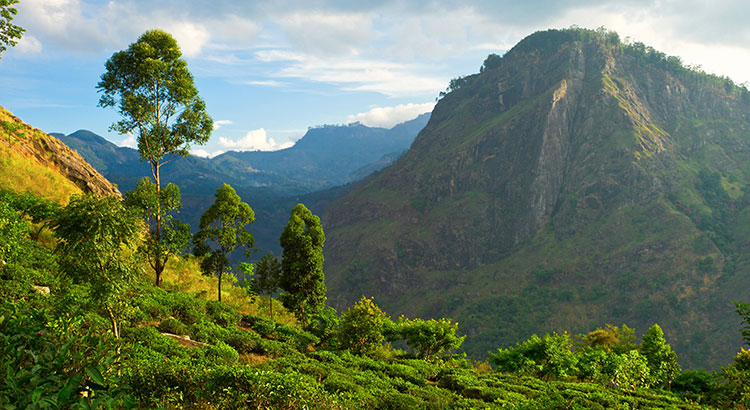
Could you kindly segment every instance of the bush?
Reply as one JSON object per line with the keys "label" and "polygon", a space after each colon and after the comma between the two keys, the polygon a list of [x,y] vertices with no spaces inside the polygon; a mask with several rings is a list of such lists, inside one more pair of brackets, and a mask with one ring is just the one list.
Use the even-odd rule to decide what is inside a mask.
{"label": "bush", "polygon": [[497,353],[491,354],[491,362],[497,366],[498,370],[513,373],[527,374],[545,378],[553,377],[560,378],[570,377],[574,374],[577,360],[571,350],[572,343],[567,333],[559,334],[555,333],[551,335],[547,334],[541,338],[536,335],[525,341],[517,344],[515,348],[498,349]]}
{"label": "bush", "polygon": [[231,365],[237,363],[239,356],[238,352],[234,348],[223,342],[219,342],[216,344],[203,347],[203,350],[205,354],[205,358],[210,361],[219,365]]}
{"label": "bush", "polygon": [[214,344],[220,341],[225,341],[229,335],[230,331],[212,322],[204,320],[202,320],[193,324],[191,331],[191,335],[194,340],[197,340],[202,342]]}
{"label": "bush", "polygon": [[174,318],[167,318],[161,322],[158,326],[158,330],[162,332],[169,333],[177,335],[185,335],[189,333],[187,326],[178,320]]}
{"label": "bush", "polygon": [[272,320],[268,319],[264,317],[251,315],[244,315],[242,318],[242,322],[253,329],[258,333],[263,336],[268,336],[272,334],[276,328],[276,322]]}
{"label": "bush", "polygon": [[176,317],[186,324],[193,324],[200,320],[205,318],[206,314],[206,309],[205,302],[186,293],[178,292],[167,293],[165,302],[170,307],[172,315]]}
{"label": "bush", "polygon": [[243,316],[233,308],[217,301],[208,301],[206,304],[206,313],[213,321],[222,326],[226,327],[236,325]]}
{"label": "bush", "polygon": [[340,324],[340,337],[342,349],[348,349],[357,354],[372,354],[381,344],[384,339],[383,333],[384,323],[387,319],[385,313],[376,306],[371,299],[363,298],[352,306],[352,307],[342,314]]}
{"label": "bush", "polygon": [[278,324],[272,335],[275,339],[284,342],[294,344],[298,350],[306,350],[309,345],[318,343],[320,341],[316,336],[309,332],[299,330],[293,327],[281,324]]}
{"label": "bush", "polygon": [[259,350],[260,336],[255,333],[246,331],[236,328],[235,328],[230,331],[226,337],[225,342],[242,354],[254,352]]}
{"label": "bush", "polygon": [[450,351],[459,348],[463,342],[466,336],[457,336],[458,323],[445,318],[437,320],[433,319],[428,320],[418,319],[410,320],[402,318],[396,323],[397,331],[410,347],[416,350],[418,356],[425,360],[430,360],[436,356]]}

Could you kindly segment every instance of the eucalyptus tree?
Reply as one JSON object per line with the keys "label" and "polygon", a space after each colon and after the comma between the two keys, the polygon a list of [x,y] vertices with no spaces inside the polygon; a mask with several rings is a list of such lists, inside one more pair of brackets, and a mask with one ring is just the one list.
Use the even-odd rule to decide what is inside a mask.
{"label": "eucalyptus tree", "polygon": [[[98,91],[102,94],[99,101],[99,107],[116,107],[123,118],[112,125],[111,129],[121,134],[135,134],[142,161],[149,163],[156,187],[157,197],[161,192],[160,170],[162,166],[177,158],[187,156],[192,144],[202,145],[208,141],[213,127],[213,121],[206,112],[205,102],[201,99],[177,43],[171,35],[161,30],[150,30],[143,34],[125,50],[114,53],[105,65],[106,70],[97,86]],[[161,276],[168,254],[159,252],[152,255],[157,287],[161,285]],[[155,216],[155,228],[152,234],[156,243],[162,243],[162,225],[163,213],[158,207]]]}
{"label": "eucalyptus tree", "polygon": [[193,238],[195,256],[203,257],[201,264],[201,270],[205,276],[216,275],[218,278],[218,300],[221,301],[221,287],[223,274],[229,272],[231,268],[228,255],[239,246],[245,246],[246,257],[250,254],[254,245],[253,235],[247,231],[245,226],[254,222],[254,212],[248,204],[242,201],[233,188],[226,183],[215,192],[216,200],[201,217],[198,231]]}

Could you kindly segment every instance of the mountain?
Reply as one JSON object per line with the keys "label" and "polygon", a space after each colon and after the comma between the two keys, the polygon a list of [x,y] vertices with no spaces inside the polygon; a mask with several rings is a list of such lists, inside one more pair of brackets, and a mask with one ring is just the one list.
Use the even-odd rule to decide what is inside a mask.
{"label": "mountain", "polygon": [[0,178],[0,187],[21,192],[27,191],[64,204],[73,193],[92,192],[98,195],[111,195],[120,196],[120,192],[81,157],[56,138],[28,125],[0,106]]}
{"label": "mountain", "polygon": [[[213,161],[220,170],[233,167],[232,161],[238,161],[249,166],[254,170],[259,170],[281,175],[309,187],[310,191],[329,188],[352,182],[362,176],[360,170],[364,167],[375,171],[391,163],[395,156],[408,148],[417,134],[428,121],[430,114],[426,113],[414,119],[397,125],[390,129],[368,127],[358,123],[342,126],[326,126],[310,128],[306,134],[292,147],[277,151],[229,152],[216,157]],[[392,159],[383,161],[384,157]]]}
{"label": "mountain", "polygon": [[524,39],[501,58],[490,55],[479,74],[456,78],[409,150],[390,167],[369,177],[327,208],[323,220],[327,238],[325,268],[330,301],[336,307],[347,306],[363,295],[374,296],[378,304],[394,315],[454,318],[469,337],[464,349],[476,358],[535,333],[561,331],[584,332],[601,325],[625,323],[641,332],[659,322],[686,367],[715,367],[726,363],[741,345],[732,300],[748,300],[750,260],[746,257],[750,235],[750,92],[726,79],[685,68],[680,61],[639,43],[623,44],[615,33],[571,29],[539,32]]}
{"label": "mountain", "polygon": [[[212,194],[224,181],[236,187],[270,187],[276,193],[296,195],[345,184],[365,176],[364,172],[373,172],[393,162],[398,154],[405,151],[429,118],[429,114],[423,114],[414,119],[397,125],[390,129],[368,127],[357,123],[344,126],[325,126],[312,128],[292,147],[278,151],[229,152],[212,159],[207,159],[191,156],[187,158],[179,158],[162,169],[162,179],[179,185],[184,190],[189,189],[191,193]],[[109,179],[123,187],[123,192],[132,189],[141,177],[150,175],[150,168],[140,160],[140,155],[135,149],[118,146],[87,130],[80,130],[68,135],[51,133],[85,158]]]}

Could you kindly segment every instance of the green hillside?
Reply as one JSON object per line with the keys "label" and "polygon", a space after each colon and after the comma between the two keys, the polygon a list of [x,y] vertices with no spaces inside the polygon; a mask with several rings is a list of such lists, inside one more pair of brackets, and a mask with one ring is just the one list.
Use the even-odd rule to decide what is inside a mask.
{"label": "green hillside", "polygon": [[[111,314],[101,302],[101,285],[93,275],[82,282],[65,271],[67,251],[56,253],[28,239],[28,226],[14,193],[6,191],[0,197],[0,257],[4,262],[0,270],[0,372],[0,404],[3,408],[222,409],[536,409],[567,408],[617,409],[695,409],[747,403],[748,397],[734,383],[747,381],[747,367],[732,365],[742,375],[700,373],[674,379],[681,393],[647,387],[662,384],[648,369],[645,354],[632,349],[625,356],[596,346],[580,348],[574,357],[569,345],[549,344],[541,355],[527,350],[519,356],[532,367],[506,372],[492,369],[487,362],[474,362],[439,348],[426,348],[441,340],[464,340],[450,335],[457,325],[449,321],[391,320],[370,303],[360,303],[345,312],[325,311],[306,328],[301,328],[290,314],[277,305],[272,315],[266,308],[267,300],[253,297],[235,287],[222,304],[206,294],[197,270],[199,265],[192,257],[172,265],[163,289],[152,286],[150,277],[137,276],[125,286],[118,307],[121,338],[113,337]],[[58,237],[75,203],[52,216]],[[431,330],[415,338],[406,330],[425,325]],[[594,352],[608,364],[601,365],[587,358]],[[134,256],[123,246],[119,258],[129,259]],[[404,337],[408,345],[396,349],[382,340],[403,344]],[[114,281],[116,267],[106,277]],[[106,199],[84,200],[105,203]]]}
{"label": "green hillside", "polygon": [[747,252],[750,210],[750,92],[726,79],[684,68],[679,60],[640,44],[625,44],[613,33],[573,29],[538,32],[526,38],[501,58],[490,56],[479,74],[456,78],[409,151],[394,164],[330,206],[323,217],[328,237],[326,268],[329,289],[342,307],[364,294],[374,296],[391,313],[431,317],[450,316],[460,321],[462,330],[470,336],[463,348],[478,359],[497,346],[507,346],[532,334],[566,330],[580,333],[603,323],[625,323],[643,330],[658,322],[674,345],[684,366],[715,368],[727,362],[740,347],[731,300],[745,300],[750,292]]}

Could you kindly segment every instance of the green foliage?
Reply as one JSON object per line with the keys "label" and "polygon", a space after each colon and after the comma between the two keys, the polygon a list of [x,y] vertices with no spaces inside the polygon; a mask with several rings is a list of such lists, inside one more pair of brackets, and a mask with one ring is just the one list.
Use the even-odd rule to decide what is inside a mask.
{"label": "green foliage", "polygon": [[[255,267],[255,274],[250,280],[249,289],[255,294],[262,295],[264,294],[268,296],[269,310],[271,317],[273,317],[273,310],[272,295],[279,287],[282,269],[280,261],[270,253],[266,253],[257,263]],[[244,271],[249,269],[241,264],[240,268]]]}
{"label": "green foliage", "polygon": [[[201,216],[199,230],[193,238],[195,255],[203,258],[201,265],[201,269],[204,275],[210,276],[215,274],[218,278],[218,300],[221,301],[221,291],[222,275],[231,269],[228,255],[238,246],[246,247],[246,256],[254,245],[254,239],[251,233],[247,231],[245,225],[253,223],[255,219],[254,212],[248,204],[243,202],[230,185],[224,184],[215,193],[216,200]],[[212,249],[212,244],[216,246]]]}
{"label": "green foliage", "polygon": [[680,366],[677,362],[677,356],[671,348],[666,342],[662,329],[655,323],[643,336],[640,348],[643,355],[647,360],[650,370],[653,385],[661,385],[669,387],[672,381],[681,370]]}
{"label": "green foliage", "polygon": [[149,229],[149,233],[140,250],[146,257],[156,276],[156,285],[161,286],[161,276],[170,257],[182,254],[189,243],[191,235],[189,225],[181,223],[178,219],[174,219],[172,213],[177,212],[182,206],[180,201],[181,195],[178,186],[172,183],[167,184],[163,189],[159,189],[149,178],[145,177],[140,180],[132,191],[126,193],[124,201],[126,206],[136,209],[141,212]]}
{"label": "green foliage", "polygon": [[557,378],[567,378],[575,374],[577,362],[575,355],[571,352],[572,342],[567,333],[560,334],[555,333],[545,335],[541,338],[533,334],[530,339],[517,344],[515,348],[500,349],[495,353],[491,355],[491,361],[500,371],[532,375],[548,379],[552,377]]}
{"label": "green foliage", "polygon": [[[23,304],[7,303],[0,306],[0,375],[0,408],[90,408],[132,408],[135,403],[126,385],[122,384],[117,374],[122,365],[116,347],[118,343],[112,339],[87,332],[82,320],[68,315],[58,315],[44,309]],[[90,391],[90,397],[78,397],[78,391]]]}
{"label": "green foliage", "polygon": [[741,331],[744,339],[745,344],[750,345],[750,303],[744,303],[734,302],[736,309],[737,314],[741,317],[742,321],[742,327]]}
{"label": "green foliage", "polygon": [[586,346],[593,347],[600,347],[614,352],[620,354],[636,349],[637,347],[633,342],[635,338],[635,330],[624,324],[620,327],[606,324],[604,328],[598,328],[583,337],[583,342]]}
{"label": "green foliage", "polygon": [[30,231],[30,227],[27,221],[22,218],[17,211],[8,204],[4,198],[0,198],[0,259],[7,263],[15,261],[21,253],[21,246]]}
{"label": "green foliage", "polygon": [[140,271],[133,258],[132,246],[136,239],[140,225],[135,214],[123,206],[122,202],[114,197],[98,198],[90,194],[73,196],[68,205],[60,213],[54,224],[57,236],[63,241],[58,246],[60,273],[78,283],[89,285],[88,298],[110,317],[114,337],[119,337],[119,321],[128,303],[127,293]]}
{"label": "green foliage", "polygon": [[502,57],[494,53],[488,55],[488,57],[484,61],[480,69],[480,74],[488,70],[491,70],[499,67],[502,62]]}
{"label": "green foliage", "polygon": [[15,46],[22,35],[26,30],[21,27],[11,23],[18,11],[12,6],[18,3],[18,0],[0,0],[0,54],[6,50],[8,46]]}
{"label": "green foliage", "polygon": [[456,333],[458,329],[458,323],[446,318],[425,320],[421,319],[407,319],[402,317],[395,323],[395,327],[392,331],[396,334],[415,350],[418,357],[424,360],[431,360],[438,356],[459,348],[467,336],[458,336]]}
{"label": "green foliage", "polygon": [[54,219],[60,210],[60,206],[56,203],[28,192],[20,193],[20,194],[13,191],[0,188],[0,201],[7,203],[11,207],[29,218],[32,223],[40,225],[34,230],[29,232],[33,240],[39,240],[40,235],[44,228],[47,228]]}
{"label": "green foliage", "polygon": [[231,365],[237,363],[239,356],[238,352],[231,346],[221,341],[220,341],[215,344],[204,347],[205,357],[209,360],[217,364],[224,365]]}
{"label": "green foliage", "polygon": [[179,191],[175,185],[165,187],[165,194],[161,195],[160,167],[175,158],[188,156],[190,144],[205,144],[209,139],[213,126],[213,121],[205,111],[205,103],[199,96],[176,41],[166,32],[159,30],[151,30],[146,32],[126,50],[115,53],[105,64],[106,70],[97,86],[98,91],[102,93],[99,103],[100,107],[117,107],[123,119],[112,125],[112,129],[122,134],[135,133],[141,158],[150,165],[155,184],[155,190],[142,180],[130,198],[150,218],[154,219],[150,238],[146,244],[150,261],[156,275],[156,285],[161,287],[161,273],[170,254],[179,253],[185,246],[189,236],[189,228],[165,215],[179,207]]}
{"label": "green foliage", "polygon": [[142,160],[150,162],[156,182],[159,187],[158,169],[165,156],[187,156],[190,144],[204,144],[208,140],[214,123],[205,112],[205,104],[199,96],[176,41],[167,33],[160,30],[150,30],[141,35],[136,43],[131,44],[127,50],[116,52],[105,64],[106,70],[96,88],[102,93],[99,103],[101,107],[117,107],[124,119],[112,125],[112,129],[122,134],[135,131]]}
{"label": "green foliage", "polygon": [[177,319],[171,317],[162,321],[158,326],[159,331],[173,334],[178,335],[183,335],[188,334],[189,330],[188,327]]}
{"label": "green foliage", "polygon": [[282,234],[280,240],[283,249],[282,262],[282,272],[279,285],[286,292],[281,295],[281,300],[285,307],[294,313],[303,325],[307,324],[309,315],[319,311],[324,307],[326,299],[326,289],[322,267],[324,262],[322,248],[325,242],[325,238],[319,217],[312,214],[303,204],[299,204],[292,209],[289,221]]}
{"label": "green foliage", "polygon": [[336,310],[330,307],[326,307],[320,311],[309,316],[308,325],[304,328],[314,335],[325,345],[332,348],[338,347],[338,337],[336,337],[339,330],[340,319]]}
{"label": "green foliage", "polygon": [[370,299],[362,297],[359,301],[342,314],[340,321],[340,327],[341,347],[358,354],[373,354],[380,346],[384,339],[383,333],[384,323],[388,319],[383,311]]}

